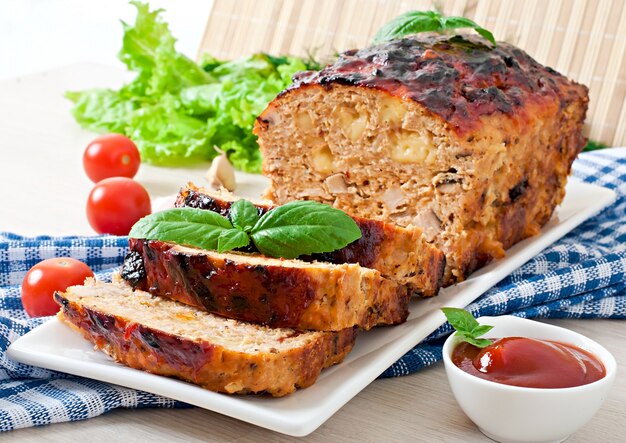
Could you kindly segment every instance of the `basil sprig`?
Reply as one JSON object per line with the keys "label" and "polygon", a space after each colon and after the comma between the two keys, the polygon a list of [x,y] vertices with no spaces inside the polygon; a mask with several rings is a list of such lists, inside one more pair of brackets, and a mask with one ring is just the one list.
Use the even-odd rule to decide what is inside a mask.
{"label": "basil sprig", "polygon": [[170,209],[149,215],[139,220],[130,231],[129,237],[166,241],[223,252],[247,246],[252,242],[258,251],[265,255],[276,257],[290,258],[317,253],[331,252],[342,248],[361,237],[361,231],[353,219],[343,212],[324,204],[310,201],[295,201],[275,208],[260,216],[256,207],[247,200],[238,200],[230,206],[230,219],[211,211],[192,208],[182,208]]}
{"label": "basil sprig", "polygon": [[485,334],[493,328],[493,326],[487,325],[480,325],[472,315],[471,313],[463,309],[448,307],[441,308],[448,321],[456,330],[455,335],[461,337],[463,341],[465,341],[479,348],[483,348],[492,344],[492,340],[477,337]]}
{"label": "basil sprig", "polygon": [[410,11],[397,17],[379,29],[373,40],[374,44],[422,32],[440,32],[462,28],[472,28],[480,35],[496,46],[496,42],[492,33],[469,19],[462,17],[454,16],[446,17],[435,11]]}

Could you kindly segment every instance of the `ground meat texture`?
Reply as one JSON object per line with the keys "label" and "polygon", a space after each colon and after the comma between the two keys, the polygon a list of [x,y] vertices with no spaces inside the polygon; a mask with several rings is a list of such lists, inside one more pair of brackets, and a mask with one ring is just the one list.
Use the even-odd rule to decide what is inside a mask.
{"label": "ground meat texture", "polygon": [[130,238],[129,249],[141,256],[145,270],[144,277],[136,282],[130,282],[136,288],[226,317],[273,327],[288,327],[304,330],[336,331],[355,326],[366,330],[378,325],[398,324],[406,321],[410,295],[407,288],[385,278],[376,270],[364,268],[357,264],[333,264],[271,258],[256,254],[234,253],[221,253],[182,246],[166,242]]}
{"label": "ground meat texture", "polygon": [[[503,254],[507,247],[537,233],[563,199],[565,186],[572,162],[585,145],[582,129],[588,101],[587,88],[569,80],[549,68],[543,67],[522,51],[506,43],[499,43],[495,49],[478,36],[435,36],[427,35],[392,41],[358,51],[348,51],[322,71],[297,74],[292,85],[279,95],[258,118],[255,128],[263,156],[263,171],[272,181],[264,196],[280,204],[296,199],[309,199],[328,203],[353,215],[421,227],[426,238],[446,253],[445,284],[463,280],[472,271]],[[329,179],[340,175],[343,186],[329,186]]]}
{"label": "ground meat texture", "polygon": [[[361,238],[336,251],[299,257],[299,259],[306,261],[318,261],[338,264],[343,263],[356,263],[364,267],[375,269],[381,273],[383,277],[391,279],[401,285],[406,285],[413,294],[427,297],[436,295],[441,285],[445,266],[445,257],[442,251],[428,243],[423,237],[421,229],[416,227],[401,227],[395,224],[358,217],[353,217],[362,234]],[[239,198],[229,193],[211,191],[189,184],[180,190],[176,200],[176,207],[190,207],[214,211],[228,218],[230,212],[230,205]],[[276,207],[270,203],[254,203],[260,216]],[[259,253],[252,244],[242,249],[243,252]],[[124,278],[132,283],[123,273]]]}
{"label": "ground meat texture", "polygon": [[279,397],[313,384],[323,368],[339,363],[353,348],[357,331],[351,328],[336,332],[304,332],[291,329],[275,329],[216,316],[179,303],[136,290],[121,282],[104,283],[89,279],[84,286],[72,286],[63,293],[55,293],[55,299],[60,306],[59,319],[78,331],[97,348],[122,364],[155,374],[178,378],[198,385],[209,390],[233,394],[264,393]]}

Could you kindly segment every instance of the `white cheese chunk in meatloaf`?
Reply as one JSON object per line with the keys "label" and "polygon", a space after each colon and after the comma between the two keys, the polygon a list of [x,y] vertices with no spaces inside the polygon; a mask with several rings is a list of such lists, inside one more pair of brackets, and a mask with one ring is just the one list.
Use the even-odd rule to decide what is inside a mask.
{"label": "white cheese chunk in meatloaf", "polygon": [[314,383],[323,368],[340,362],[351,349],[354,343],[356,331],[352,328],[336,332],[302,332],[291,329],[275,329],[220,317],[171,300],[133,289],[123,282],[103,283],[89,279],[84,286],[72,286],[63,293],[55,293],[55,299],[61,306],[58,318],[79,331],[98,348],[117,361],[131,367],[161,375],[175,377],[214,391],[239,394],[265,392],[275,396],[282,396]]}
{"label": "white cheese chunk in meatloaf", "polygon": [[296,75],[293,85],[279,95],[258,118],[255,129],[263,157],[263,172],[272,182],[264,196],[280,205],[295,199],[309,199],[328,203],[353,215],[421,227],[428,239],[447,253],[446,284],[464,279],[471,271],[504,254],[504,250],[519,240],[538,233],[562,199],[571,164],[585,144],[582,129],[588,100],[586,88],[543,66],[510,44],[499,42],[495,48],[478,36],[435,36],[423,34],[341,54],[336,62],[319,72],[307,72]]}

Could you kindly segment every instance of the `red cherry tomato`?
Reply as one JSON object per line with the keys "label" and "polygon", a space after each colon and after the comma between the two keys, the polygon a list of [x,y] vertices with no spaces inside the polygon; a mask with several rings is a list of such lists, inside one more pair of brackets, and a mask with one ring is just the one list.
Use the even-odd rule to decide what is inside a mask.
{"label": "red cherry tomato", "polygon": [[114,177],[122,177],[133,178],[137,172],[140,164],[140,154],[135,144],[128,138],[120,134],[107,134],[94,139],[87,147],[83,155],[83,166],[88,177],[95,183],[107,178]]}
{"label": "red cherry tomato", "polygon": [[121,177],[113,177],[98,182],[89,194],[86,209],[88,221],[95,231],[101,234],[127,235],[134,224],[141,218],[151,213],[151,203],[149,195],[143,186],[132,179]]}
{"label": "red cherry tomato", "polygon": [[95,276],[92,271],[84,262],[70,258],[50,258],[42,261],[35,265],[26,273],[22,285],[22,303],[27,313],[32,317],[50,316],[58,313],[59,307],[55,302],[53,296],[55,291],[65,291],[67,287],[82,284],[86,278]]}

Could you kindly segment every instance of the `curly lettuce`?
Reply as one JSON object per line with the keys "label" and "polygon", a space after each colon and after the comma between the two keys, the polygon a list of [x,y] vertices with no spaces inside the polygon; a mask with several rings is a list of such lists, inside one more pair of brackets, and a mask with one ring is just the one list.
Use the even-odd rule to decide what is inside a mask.
{"label": "curly lettuce", "polygon": [[308,61],[294,57],[275,57],[265,54],[256,54],[246,58],[225,62],[206,55],[197,63],[175,50],[175,39],[160,16],[161,10],[150,10],[148,5],[134,0],[132,4],[137,8],[137,17],[133,25],[122,22],[124,30],[123,44],[118,56],[128,69],[136,73],[135,79],[118,90],[98,89],[66,93],[66,97],[75,103],[72,112],[78,124],[92,131],[123,133],[135,141],[141,153],[142,161],[163,166],[176,165],[203,160],[210,160],[216,156],[215,145],[225,151],[236,168],[249,172],[261,172],[261,158],[256,138],[251,132],[256,118],[276,95],[290,84],[292,74],[312,67]]}

